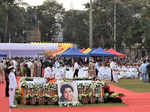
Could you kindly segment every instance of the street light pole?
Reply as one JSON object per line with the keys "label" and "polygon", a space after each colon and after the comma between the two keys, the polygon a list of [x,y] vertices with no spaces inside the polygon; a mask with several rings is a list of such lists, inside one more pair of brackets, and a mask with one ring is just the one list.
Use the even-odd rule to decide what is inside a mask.
{"label": "street light pole", "polygon": [[90,0],[90,8],[89,21],[89,47],[92,48],[93,46],[93,19],[92,10],[93,12],[92,4],[92,0]]}
{"label": "street light pole", "polygon": [[116,51],[116,0],[114,0],[114,48]]}

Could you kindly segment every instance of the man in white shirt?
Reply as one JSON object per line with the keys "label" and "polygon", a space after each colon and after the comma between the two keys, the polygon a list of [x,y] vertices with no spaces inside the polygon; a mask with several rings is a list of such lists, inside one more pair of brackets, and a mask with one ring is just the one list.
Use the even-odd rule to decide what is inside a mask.
{"label": "man in white shirt", "polygon": [[10,70],[9,77],[9,104],[11,108],[12,106],[12,108],[17,106],[15,105],[14,104],[14,100],[15,92],[17,85],[15,74],[15,72],[14,74],[15,70],[13,66],[9,66],[11,67],[8,67],[9,72]]}
{"label": "man in white shirt", "polygon": [[12,60],[14,69],[17,70],[17,68],[18,64],[16,60]]}
{"label": "man in white shirt", "polygon": [[74,69],[75,71],[73,77],[78,77],[79,67],[79,65],[77,61],[76,61],[74,65]]}
{"label": "man in white shirt", "polygon": [[55,74],[54,67],[53,69],[51,64],[48,64],[46,68],[44,70],[44,78],[46,79],[46,83],[48,83],[50,80],[55,78]]}
{"label": "man in white shirt", "polygon": [[110,63],[110,68],[112,69],[116,69],[117,65],[115,61],[116,60],[112,60]]}

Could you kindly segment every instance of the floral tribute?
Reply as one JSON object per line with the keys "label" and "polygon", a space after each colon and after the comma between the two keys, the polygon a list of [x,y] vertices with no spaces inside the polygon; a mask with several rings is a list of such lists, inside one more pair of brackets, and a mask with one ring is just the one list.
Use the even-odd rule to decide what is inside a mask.
{"label": "floral tribute", "polygon": [[[19,88],[17,91],[16,96],[15,98],[18,104],[34,105],[44,105],[42,104],[49,105],[57,105],[59,104],[58,87],[57,82],[52,83],[50,82],[47,83],[45,79],[43,78],[36,77],[32,78],[24,77],[20,79],[19,84]],[[65,79],[62,81],[77,81],[78,98],[79,102],[80,103],[71,103],[67,102],[61,103],[60,107],[61,106],[69,107],[72,106],[76,106],[84,104],[89,104],[104,103],[113,102],[117,102],[121,103],[122,102],[121,97],[125,95],[121,93],[119,93],[111,92],[108,85],[103,81],[95,81],[87,79],[85,80],[79,80],[75,79],[69,80]]]}

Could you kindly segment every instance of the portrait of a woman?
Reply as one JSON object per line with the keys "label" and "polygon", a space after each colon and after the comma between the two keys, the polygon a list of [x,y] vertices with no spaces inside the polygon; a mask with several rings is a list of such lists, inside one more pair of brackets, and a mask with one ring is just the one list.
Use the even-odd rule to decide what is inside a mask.
{"label": "portrait of a woman", "polygon": [[61,94],[62,96],[60,98],[60,102],[71,102],[75,100],[74,97],[74,91],[72,86],[68,84],[63,84],[60,89]]}

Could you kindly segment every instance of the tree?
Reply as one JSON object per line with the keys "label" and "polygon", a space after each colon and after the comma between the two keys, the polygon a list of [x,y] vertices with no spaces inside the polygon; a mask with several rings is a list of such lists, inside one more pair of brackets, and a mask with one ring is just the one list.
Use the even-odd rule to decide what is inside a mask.
{"label": "tree", "polygon": [[46,1],[45,1],[43,5],[36,7],[37,15],[39,22],[40,29],[41,33],[41,36],[42,40],[40,41],[47,42],[52,42],[55,38],[56,33],[59,31],[59,26],[58,28],[59,24],[58,26],[59,23],[61,26],[62,22],[62,21],[64,13],[64,8],[54,0],[48,0]]}
{"label": "tree", "polygon": [[[149,18],[149,14],[148,12],[150,4],[150,0],[118,0],[118,2],[117,3],[116,0],[109,1],[103,0],[95,0],[93,3],[93,11],[94,25],[93,23],[94,31],[94,46],[96,47],[101,46],[104,48],[108,48],[113,47],[114,41],[113,37],[114,33],[113,35],[114,28],[113,30],[114,20],[114,3],[116,2],[117,16],[116,14],[117,20],[117,25],[116,23],[117,29],[117,48],[119,49],[123,47],[121,43],[125,43],[127,47],[131,47],[135,45],[137,43],[141,43],[144,36],[145,40],[150,38],[148,36],[149,34],[149,22],[142,16],[144,15]],[[89,3],[86,4],[87,12],[88,13],[89,11]],[[138,15],[139,15],[139,17],[135,17]],[[149,45],[147,44],[145,43],[145,45]],[[149,41],[144,41],[147,42]]]}
{"label": "tree", "polygon": [[[1,41],[4,42],[9,42],[10,39],[10,37],[12,42],[17,42],[17,40],[19,41],[18,42],[20,41],[22,35],[23,26],[24,20],[25,9],[24,8],[19,6],[19,1],[11,0],[1,0],[0,3],[0,16],[1,16],[0,20],[0,24],[2,27],[0,29],[0,33]],[[23,6],[23,1],[22,4]],[[20,39],[19,39],[17,38],[20,38]]]}
{"label": "tree", "polygon": [[64,21],[63,25],[64,23],[64,41],[67,42],[75,43],[79,46],[78,47],[82,48],[84,47],[88,47],[88,28],[89,30],[88,25],[88,16],[86,12],[85,11],[75,10],[69,10],[71,11],[67,11],[65,14]]}

